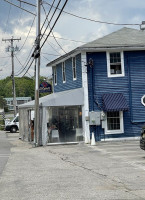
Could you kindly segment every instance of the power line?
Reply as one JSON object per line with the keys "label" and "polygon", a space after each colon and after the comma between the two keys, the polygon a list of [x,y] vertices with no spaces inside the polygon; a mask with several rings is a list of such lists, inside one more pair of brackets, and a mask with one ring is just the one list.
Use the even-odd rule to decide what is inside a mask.
{"label": "power line", "polygon": [[6,31],[8,23],[11,10],[11,4],[9,8],[8,17],[6,23],[4,34],[6,33]]}
{"label": "power line", "polygon": [[43,43],[40,48],[40,50],[41,50],[48,38],[51,33],[59,18],[62,13],[64,8],[66,5],[68,1],[69,0],[66,0],[63,6],[60,11],[60,12],[57,17],[53,25],[50,30]]}
{"label": "power line", "polygon": [[[31,58],[31,53],[33,49],[33,47],[32,47],[28,56],[24,64],[21,69],[16,73],[19,73],[14,76],[19,76],[27,67],[32,57]],[[27,64],[26,65],[26,63],[27,63]],[[24,66],[25,66],[25,67],[24,68]]]}
{"label": "power line", "polygon": [[[23,67],[22,63],[20,61],[16,55],[15,53],[15,56],[20,65]],[[32,77],[29,73],[28,74]]]}
{"label": "power line", "polygon": [[17,6],[17,5],[12,3],[7,0],[3,0],[6,2],[12,5],[25,11],[28,12],[28,13],[36,16],[36,14],[32,13],[32,12],[25,9],[19,6]]}
{"label": "power line", "polygon": [[52,60],[50,60],[44,56],[42,55],[44,58],[50,62]]}
{"label": "power line", "polygon": [[[41,32],[43,28],[46,21],[47,19],[48,21],[48,17],[51,11],[51,9],[52,9],[55,2],[55,0],[54,0],[47,15],[46,16],[46,17],[41,28]],[[44,10],[43,3],[42,5],[42,6]]]}
{"label": "power line", "polygon": [[[50,19],[50,20],[43,33],[41,36],[41,40],[46,31],[49,26],[49,25],[53,18],[56,12],[59,5],[61,1],[62,0],[59,0],[59,1],[56,7],[55,8],[55,9]],[[47,19],[47,18],[46,17],[46,19]]]}
{"label": "power line", "polygon": [[20,0],[16,0],[20,2],[20,5],[22,3],[30,5],[36,7],[36,5],[29,3],[25,1]]}
{"label": "power line", "polygon": [[28,72],[28,71],[33,63],[35,59],[33,58],[32,62],[31,63],[26,71],[22,77],[24,77]]}
{"label": "power line", "polygon": [[61,56],[59,55],[53,54],[41,52],[43,54],[45,54],[55,56]]}
{"label": "power line", "polygon": [[22,50],[22,49],[24,46],[28,38],[34,23],[36,17],[35,15],[30,28],[26,38],[22,46],[19,51]]}
{"label": "power line", "polygon": [[[59,54],[59,57],[60,56],[63,54],[59,53],[59,51],[58,51],[53,47],[56,46],[52,43],[47,41],[47,43],[53,50]],[[45,40],[44,36],[43,37]],[[51,46],[51,44],[52,44],[52,45]]]}
{"label": "power line", "polygon": [[[72,41],[72,42],[83,43],[85,44],[86,42],[75,40],[64,38],[56,36],[55,37],[55,38],[63,40]],[[49,36],[52,37],[54,36]]]}
{"label": "power line", "polygon": [[3,58],[8,58],[9,57],[10,58],[12,56],[7,56],[3,57],[0,57],[0,59]]}
{"label": "power line", "polygon": [[[93,19],[80,16],[66,11],[63,11],[63,13],[65,13],[74,17],[79,18],[85,20],[94,22],[99,23],[111,25],[115,25],[128,26],[139,26],[142,24],[134,24],[128,23],[130,24],[124,23],[117,23],[111,22],[101,21]],[[47,4],[47,5],[51,6],[51,4],[45,1],[42,2]],[[56,9],[60,10],[62,9],[58,8]],[[52,7],[57,8],[55,6]]]}
{"label": "power line", "polygon": [[[67,53],[58,42],[53,33],[53,31],[51,32],[54,39],[58,45],[62,50],[64,53]],[[46,11],[42,3],[42,7],[44,11],[45,15],[46,15]],[[49,24],[49,22],[47,16],[46,17]],[[50,24],[49,27],[51,30]]]}

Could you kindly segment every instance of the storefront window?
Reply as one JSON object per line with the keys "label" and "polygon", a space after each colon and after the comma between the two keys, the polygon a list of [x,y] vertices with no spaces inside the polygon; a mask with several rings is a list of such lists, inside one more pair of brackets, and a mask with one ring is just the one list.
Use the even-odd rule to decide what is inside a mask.
{"label": "storefront window", "polygon": [[[69,107],[53,107],[49,109],[49,115],[48,130],[50,138],[49,137],[49,142],[73,142],[79,140],[83,140],[82,129],[82,111],[81,106],[73,106]],[[53,132],[54,134],[56,138],[53,138]]]}

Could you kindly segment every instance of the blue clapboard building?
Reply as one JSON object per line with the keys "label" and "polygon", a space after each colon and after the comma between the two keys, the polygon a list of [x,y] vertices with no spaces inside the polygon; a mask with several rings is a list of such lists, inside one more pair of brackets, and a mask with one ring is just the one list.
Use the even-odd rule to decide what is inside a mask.
{"label": "blue clapboard building", "polygon": [[[96,141],[123,139],[129,139],[139,137],[140,135],[141,128],[145,122],[145,43],[145,31],[128,28],[122,28],[122,29],[79,47],[66,54],[47,64],[48,67],[52,67],[53,75],[53,92],[56,94],[61,92],[62,93],[68,91],[76,91],[81,88],[83,92],[83,101],[80,106],[81,110],[83,134],[86,142],[89,142],[93,131],[94,133]],[[75,99],[79,97],[79,93],[76,93],[77,96],[72,96],[75,106]],[[65,98],[64,103],[65,105]]]}

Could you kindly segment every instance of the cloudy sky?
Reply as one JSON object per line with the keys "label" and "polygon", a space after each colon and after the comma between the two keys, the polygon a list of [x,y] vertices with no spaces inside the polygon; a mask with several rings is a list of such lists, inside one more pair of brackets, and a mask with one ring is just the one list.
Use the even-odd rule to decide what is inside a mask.
{"label": "cloudy sky", "polygon": [[[14,41],[14,46],[18,46],[20,50],[15,52],[14,62],[15,64],[15,75],[21,77],[24,75],[29,66],[26,65],[27,61],[30,57],[36,36],[36,24],[34,15],[28,13],[22,10],[11,5],[3,0],[1,0],[0,3],[0,79],[4,78],[11,75],[11,59],[10,52],[6,52],[6,48],[11,43],[2,41],[2,39],[9,39],[13,36],[15,38],[21,38],[20,42]],[[50,61],[53,60],[59,56],[64,54],[64,52],[68,52],[75,48],[85,43],[82,42],[88,42],[104,36],[105,35],[124,27],[124,25],[109,25],[109,24],[93,22],[74,17],[63,12],[62,14],[53,30],[53,34],[57,37],[58,45],[52,36],[48,38],[42,49],[41,60],[41,75],[48,77],[51,75],[51,68],[46,68],[46,64]],[[79,16],[88,18],[93,19],[97,21],[108,22],[123,24],[139,24],[145,20],[145,0],[77,0],[69,0],[64,10],[68,12]],[[41,27],[45,19],[44,8],[47,14],[50,8],[49,4],[52,4],[53,0],[44,0],[43,3],[43,8],[41,8]],[[36,13],[35,8],[33,6],[21,3],[21,7],[32,12],[32,13]],[[26,75],[29,76],[34,76],[34,64],[33,64]],[[11,2],[19,6],[20,6],[19,0],[8,0]],[[36,0],[30,0],[32,1],[25,0],[25,1],[36,5]],[[52,26],[57,15],[59,11],[58,11],[51,22],[50,26]],[[45,34],[41,41],[41,45],[49,31],[49,28]],[[139,29],[139,26],[133,25],[127,27]],[[43,33],[47,24],[47,20],[43,27],[42,32]],[[60,6],[61,7],[66,0],[62,0]],[[56,6],[59,0],[56,0],[54,5]],[[52,14],[50,13],[48,20]],[[71,41],[73,40],[78,41],[78,42]],[[54,8],[52,11],[54,12]],[[61,50],[60,45],[62,48]]]}

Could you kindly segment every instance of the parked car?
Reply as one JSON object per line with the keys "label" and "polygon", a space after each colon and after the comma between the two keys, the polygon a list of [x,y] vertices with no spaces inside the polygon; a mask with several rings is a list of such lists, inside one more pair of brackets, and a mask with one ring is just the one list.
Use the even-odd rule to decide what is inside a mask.
{"label": "parked car", "polygon": [[5,129],[6,131],[10,131],[12,133],[18,132],[16,131],[19,130],[19,114],[17,114],[13,119],[13,120],[7,123],[6,122]]}
{"label": "parked car", "polygon": [[145,126],[143,126],[141,131],[140,144],[140,148],[143,150],[145,150]]}

